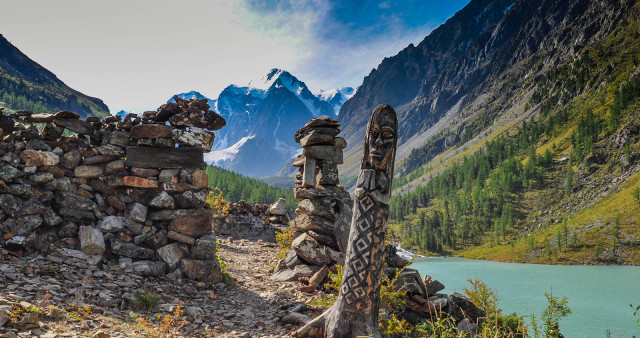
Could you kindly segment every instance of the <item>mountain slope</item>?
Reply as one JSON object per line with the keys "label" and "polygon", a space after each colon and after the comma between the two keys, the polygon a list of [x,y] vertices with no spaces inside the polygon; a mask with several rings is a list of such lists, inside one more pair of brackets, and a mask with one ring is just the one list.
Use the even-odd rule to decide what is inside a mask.
{"label": "mountain slope", "polygon": [[[414,100],[398,108],[406,136],[400,150],[403,160],[399,163],[391,214],[396,220],[396,232],[406,245],[426,251],[457,253],[479,258],[558,263],[640,263],[640,254],[636,244],[640,242],[639,222],[628,200],[637,187],[640,120],[640,60],[637,56],[640,51],[640,5],[634,1],[544,1],[520,0],[514,3],[494,27],[481,36],[467,52],[449,65],[432,81],[425,81]],[[628,208],[610,208],[617,204]]]}
{"label": "mountain slope", "polygon": [[30,59],[9,42],[0,33],[0,101],[8,108],[14,110],[32,110],[40,113],[47,112],[55,112],[61,110],[68,110],[76,112],[84,117],[89,115],[104,116],[109,114],[108,107],[99,99],[85,95],[67,86],[51,72]]}

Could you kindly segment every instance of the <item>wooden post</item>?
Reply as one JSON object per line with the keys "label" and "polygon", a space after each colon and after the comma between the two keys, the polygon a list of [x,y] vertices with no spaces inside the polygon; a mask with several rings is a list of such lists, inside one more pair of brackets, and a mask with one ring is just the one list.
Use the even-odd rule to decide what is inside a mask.
{"label": "wooden post", "polygon": [[378,325],[380,287],[382,282],[384,243],[390,202],[394,163],[397,140],[397,117],[392,107],[388,105],[380,105],[375,108],[368,124],[365,139],[362,162],[356,188],[356,192],[343,278],[338,298],[331,308],[296,332],[296,337],[353,337],[364,336],[382,337]]}

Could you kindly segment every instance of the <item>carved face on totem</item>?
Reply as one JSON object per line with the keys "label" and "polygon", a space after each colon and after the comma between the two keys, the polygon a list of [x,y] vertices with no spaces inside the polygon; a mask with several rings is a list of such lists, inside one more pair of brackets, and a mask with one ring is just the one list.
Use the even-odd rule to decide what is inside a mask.
{"label": "carved face on totem", "polygon": [[374,111],[368,126],[366,141],[366,146],[369,153],[365,153],[366,160],[372,169],[388,169],[386,164],[390,164],[392,169],[394,159],[397,136],[397,120],[395,112],[391,106],[387,105],[379,105]]}

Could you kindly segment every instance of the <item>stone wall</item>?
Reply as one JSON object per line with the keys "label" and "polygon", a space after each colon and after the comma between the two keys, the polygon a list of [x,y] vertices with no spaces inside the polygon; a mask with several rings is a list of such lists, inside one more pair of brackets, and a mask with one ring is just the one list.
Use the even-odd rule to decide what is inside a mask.
{"label": "stone wall", "polygon": [[224,119],[211,110],[206,100],[183,100],[175,97],[176,102],[160,106],[157,111],[147,112],[141,117],[134,114],[104,118],[88,117],[85,121],[73,112],[61,111],[55,114],[35,114],[25,111],[0,115],[0,207],[0,244],[15,254],[22,255],[35,251],[44,252],[58,251],[73,255],[88,255],[101,261],[117,263],[142,275],[159,275],[171,272],[204,281],[218,281],[221,275],[216,256],[216,238],[211,232],[212,212],[205,201],[208,193],[208,180],[202,153],[210,150],[215,136],[212,130],[217,130],[225,125]]}

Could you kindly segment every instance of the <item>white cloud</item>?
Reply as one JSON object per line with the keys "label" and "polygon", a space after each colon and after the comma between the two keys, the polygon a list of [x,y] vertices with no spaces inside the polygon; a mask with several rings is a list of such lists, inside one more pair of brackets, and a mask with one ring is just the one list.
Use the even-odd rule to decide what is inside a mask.
{"label": "white cloud", "polygon": [[169,1],[149,0],[113,0],[104,2],[80,0],[37,1],[33,0],[4,0],[3,17],[0,21],[0,32],[28,56],[51,71],[73,88],[104,100],[113,112],[122,109],[140,111],[155,108],[176,93],[197,89],[206,96],[214,98],[230,83],[243,84],[274,67],[287,69],[314,90],[360,85],[363,77],[385,57],[394,55],[411,42],[419,42],[432,27],[407,28],[397,17],[388,17],[384,32],[356,31],[331,17],[332,4],[327,0],[306,1],[267,2],[260,5],[276,7],[262,10],[244,0],[207,1],[203,0]]}

